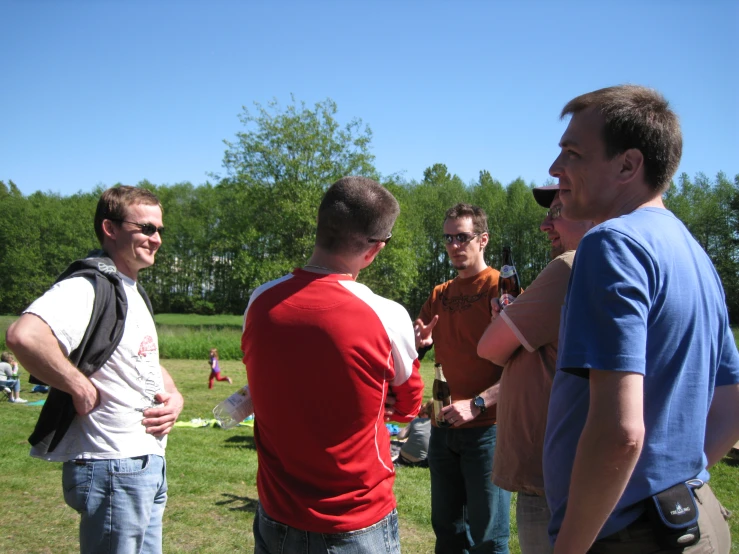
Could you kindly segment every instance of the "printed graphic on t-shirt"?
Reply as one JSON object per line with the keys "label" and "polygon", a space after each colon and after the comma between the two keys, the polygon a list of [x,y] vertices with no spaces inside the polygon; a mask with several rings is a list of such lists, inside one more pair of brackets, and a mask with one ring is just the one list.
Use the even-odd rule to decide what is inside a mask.
{"label": "printed graphic on t-shirt", "polygon": [[142,411],[158,405],[155,399],[156,394],[162,391],[161,374],[157,363],[158,357],[156,356],[157,348],[157,343],[152,336],[146,335],[142,340],[138,350],[138,354],[135,361],[135,366],[137,373],[136,379],[141,383],[144,391],[139,405],[135,410]]}
{"label": "printed graphic on t-shirt", "polygon": [[445,294],[441,293],[441,300],[444,311],[453,312],[464,311],[470,309],[474,303],[486,297],[486,293],[482,292],[474,295],[462,295],[451,297],[447,297]]}

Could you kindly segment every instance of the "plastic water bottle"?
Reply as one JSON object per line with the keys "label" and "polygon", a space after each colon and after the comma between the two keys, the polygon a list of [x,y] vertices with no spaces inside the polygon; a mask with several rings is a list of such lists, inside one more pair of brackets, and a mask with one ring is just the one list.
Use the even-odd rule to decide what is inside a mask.
{"label": "plastic water bottle", "polygon": [[224,429],[229,429],[234,427],[249,417],[254,412],[252,399],[250,394],[249,385],[245,386],[224,400],[214,407],[213,412],[215,418],[220,426]]}

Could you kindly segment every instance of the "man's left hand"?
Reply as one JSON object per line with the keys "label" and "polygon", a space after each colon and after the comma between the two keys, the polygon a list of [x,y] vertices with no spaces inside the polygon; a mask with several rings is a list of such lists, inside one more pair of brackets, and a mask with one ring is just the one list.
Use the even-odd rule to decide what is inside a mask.
{"label": "man's left hand", "polygon": [[454,402],[450,405],[442,409],[442,414],[444,415],[444,419],[449,423],[451,427],[457,427],[473,420],[478,416],[480,412],[478,408],[474,407],[471,400],[460,400]]}
{"label": "man's left hand", "polygon": [[148,409],[143,412],[144,418],[142,423],[146,428],[146,433],[159,437],[166,435],[170,432],[184,406],[184,399],[180,393],[177,391],[172,393],[166,392],[161,392],[156,395],[155,400],[162,405],[160,406]]}

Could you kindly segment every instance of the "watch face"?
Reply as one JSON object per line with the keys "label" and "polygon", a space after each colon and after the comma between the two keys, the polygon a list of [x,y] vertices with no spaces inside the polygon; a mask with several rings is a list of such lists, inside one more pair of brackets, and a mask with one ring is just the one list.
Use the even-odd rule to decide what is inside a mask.
{"label": "watch face", "polygon": [[485,404],[483,399],[480,397],[476,397],[474,400],[474,405],[480,409],[484,409],[485,408]]}

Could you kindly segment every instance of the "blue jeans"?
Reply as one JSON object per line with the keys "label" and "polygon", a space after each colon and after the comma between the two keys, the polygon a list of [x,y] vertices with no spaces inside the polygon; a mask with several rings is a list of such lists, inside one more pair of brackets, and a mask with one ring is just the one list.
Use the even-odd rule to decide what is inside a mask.
{"label": "blue jeans", "polygon": [[0,389],[6,387],[17,393],[20,391],[20,379],[2,379],[0,382]]}
{"label": "blue jeans", "polygon": [[517,496],[516,517],[517,521],[519,542],[521,554],[549,554],[553,552],[553,547],[549,539],[548,528],[550,513],[545,496],[533,495],[519,492]]}
{"label": "blue jeans", "polygon": [[431,519],[436,538],[435,553],[440,554],[481,553],[508,554],[508,548],[511,493],[492,484],[492,468],[498,428],[494,426],[458,429],[432,427],[428,455],[431,480]]}
{"label": "blue jeans", "polygon": [[397,510],[394,510],[376,524],[354,531],[334,534],[318,533],[300,530],[271,519],[264,511],[260,503],[254,519],[253,530],[255,541],[254,554],[400,554],[400,547]]}
{"label": "blue jeans", "polygon": [[162,456],[148,455],[142,457],[107,460],[79,460],[64,463],[62,480],[65,502],[81,514],[80,529],[80,554],[160,554],[162,550],[162,519],[167,499],[166,464]]}

